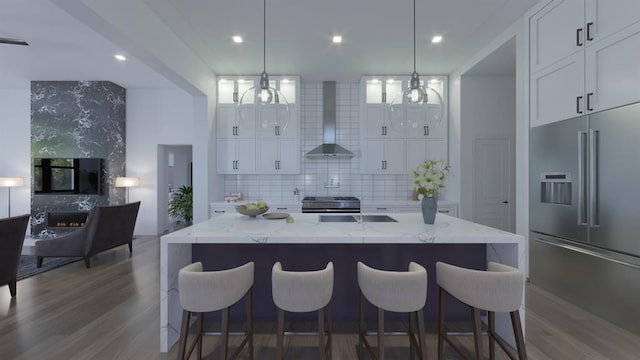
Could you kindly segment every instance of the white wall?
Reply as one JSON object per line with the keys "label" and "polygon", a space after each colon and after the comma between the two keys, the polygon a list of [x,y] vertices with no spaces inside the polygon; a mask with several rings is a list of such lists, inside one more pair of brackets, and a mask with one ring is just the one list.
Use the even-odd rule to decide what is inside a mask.
{"label": "white wall", "polygon": [[133,89],[127,91],[126,170],[127,176],[135,176],[140,177],[141,187],[130,189],[130,201],[141,201],[141,207],[138,217],[135,233],[141,235],[154,235],[158,233],[158,212],[157,195],[158,191],[166,192],[167,189],[158,189],[158,145],[193,145],[195,121],[194,97],[181,90],[167,90]]}
{"label": "white wall", "polygon": [[470,167],[472,152],[462,153],[466,120],[461,110],[462,104],[466,100],[461,98],[461,88],[464,74],[507,41],[515,37],[516,41],[515,113],[516,123],[516,233],[528,237],[528,108],[526,99],[528,98],[528,30],[528,13],[522,17],[471,58],[468,62],[451,74],[450,79],[450,127],[449,138],[450,160],[453,171],[456,175],[452,187],[457,186],[457,189],[450,189],[448,194],[453,198],[453,194],[457,192],[459,197],[459,206],[461,210],[461,217],[465,218],[469,216],[468,211],[462,212],[462,209],[469,209],[471,198],[462,194],[462,180],[466,171],[471,171]]}
{"label": "white wall", "polygon": [[[31,164],[30,103],[30,82],[25,82],[24,87],[19,89],[0,89],[0,177],[25,177],[26,187],[11,188],[11,214],[15,216],[21,214],[30,214],[31,186]],[[0,188],[0,218],[8,216],[7,188]]]}
{"label": "white wall", "polygon": [[[515,152],[515,122],[516,116],[515,109],[516,99],[515,76],[470,76],[466,75],[461,77],[461,113],[462,129],[460,153],[461,153],[460,188],[461,199],[474,199],[474,186],[473,145],[476,138],[510,138],[511,153]],[[474,201],[464,201],[459,208],[459,214],[461,218],[474,220]],[[510,199],[515,199],[515,188],[511,187]],[[514,169],[515,162],[509,164],[510,169]],[[514,178],[510,185],[515,186]],[[509,228],[514,229],[515,224]]]}

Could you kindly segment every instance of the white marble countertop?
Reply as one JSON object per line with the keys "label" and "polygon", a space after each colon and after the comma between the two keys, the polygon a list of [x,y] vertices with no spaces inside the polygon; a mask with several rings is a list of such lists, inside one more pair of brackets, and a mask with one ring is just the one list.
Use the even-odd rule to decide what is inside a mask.
{"label": "white marble countertop", "polygon": [[441,214],[437,215],[435,224],[431,225],[424,224],[421,213],[396,213],[389,215],[399,222],[328,222],[322,223],[318,222],[319,214],[293,214],[294,223],[287,223],[284,219],[272,220],[261,217],[253,218],[238,214],[224,214],[179,231],[162,236],[162,242],[167,243],[353,243],[486,243],[517,243],[522,244],[524,240],[522,236]]}

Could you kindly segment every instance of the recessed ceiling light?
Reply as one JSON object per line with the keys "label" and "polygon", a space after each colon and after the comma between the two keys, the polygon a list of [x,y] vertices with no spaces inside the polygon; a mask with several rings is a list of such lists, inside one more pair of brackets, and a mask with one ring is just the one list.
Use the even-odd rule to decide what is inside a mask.
{"label": "recessed ceiling light", "polygon": [[342,43],[342,36],[338,35],[334,35],[332,39],[332,42],[335,43]]}
{"label": "recessed ceiling light", "polygon": [[431,41],[433,43],[440,43],[442,40],[443,39],[442,36],[438,35],[437,35],[433,37]]}
{"label": "recessed ceiling light", "polygon": [[120,54],[117,54],[113,56],[120,61],[124,61],[128,59],[124,56],[125,55]]}
{"label": "recessed ceiling light", "polygon": [[234,42],[235,43],[242,43],[243,41],[242,37],[238,35],[234,35],[232,38],[232,39]]}

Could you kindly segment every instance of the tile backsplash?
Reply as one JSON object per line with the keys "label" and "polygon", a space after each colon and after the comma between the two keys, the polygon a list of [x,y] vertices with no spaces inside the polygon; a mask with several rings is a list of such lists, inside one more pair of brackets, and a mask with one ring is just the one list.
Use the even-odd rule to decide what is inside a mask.
{"label": "tile backsplash", "polygon": [[300,189],[301,196],[354,196],[364,200],[408,200],[413,195],[410,175],[360,175],[360,152],[359,129],[360,111],[359,100],[360,86],[358,82],[336,84],[337,98],[337,122],[336,143],[355,153],[356,157],[347,160],[325,159],[312,160],[304,157],[305,153],[322,143],[323,138],[322,125],[322,82],[318,83],[303,83],[301,90],[301,126],[300,130],[301,142],[301,174],[293,175],[225,175],[224,180],[225,193],[242,192],[245,199],[258,199],[293,200],[294,188]]}

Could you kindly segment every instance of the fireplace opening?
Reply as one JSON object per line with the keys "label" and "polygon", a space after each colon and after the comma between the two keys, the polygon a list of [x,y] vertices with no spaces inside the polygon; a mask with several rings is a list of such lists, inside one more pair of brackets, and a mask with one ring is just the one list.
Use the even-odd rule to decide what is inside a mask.
{"label": "fireplace opening", "polygon": [[47,215],[47,226],[50,227],[61,228],[80,227],[84,226],[89,212],[49,212]]}

